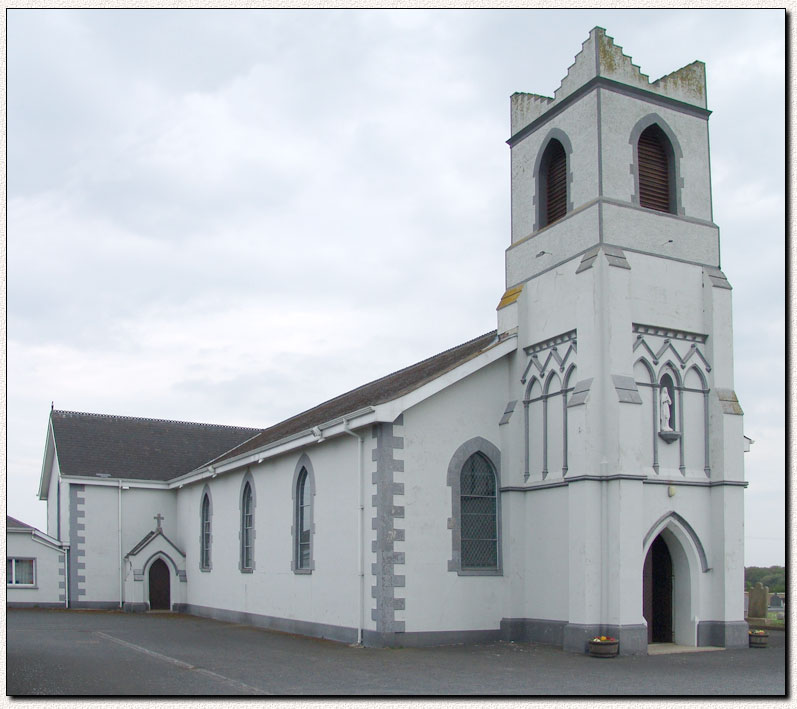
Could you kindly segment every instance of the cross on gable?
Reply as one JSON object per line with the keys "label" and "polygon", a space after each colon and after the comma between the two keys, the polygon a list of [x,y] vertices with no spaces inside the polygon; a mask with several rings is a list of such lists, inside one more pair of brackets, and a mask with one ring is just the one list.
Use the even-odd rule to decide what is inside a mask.
{"label": "cross on gable", "polygon": [[154,518],[156,520],[157,526],[157,530],[155,531],[162,531],[161,523],[164,518],[159,512]]}

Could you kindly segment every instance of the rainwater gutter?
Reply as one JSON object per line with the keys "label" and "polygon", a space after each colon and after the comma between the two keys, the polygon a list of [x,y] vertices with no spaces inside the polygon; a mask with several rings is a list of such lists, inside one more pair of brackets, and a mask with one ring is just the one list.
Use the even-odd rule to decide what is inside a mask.
{"label": "rainwater gutter", "polygon": [[358,536],[358,563],[359,585],[359,609],[357,643],[362,646],[364,623],[364,605],[365,581],[363,555],[364,551],[364,500],[363,496],[364,478],[363,451],[363,437],[349,429],[349,420],[343,418],[343,431],[348,434],[358,439],[358,459],[359,479],[358,502],[359,506],[358,519],[359,531]]}

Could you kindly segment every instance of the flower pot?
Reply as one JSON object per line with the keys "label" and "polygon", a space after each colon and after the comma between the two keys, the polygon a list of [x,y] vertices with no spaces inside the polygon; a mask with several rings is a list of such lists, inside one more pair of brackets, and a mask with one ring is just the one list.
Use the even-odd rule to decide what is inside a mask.
{"label": "flower pot", "polygon": [[761,634],[749,634],[749,648],[766,648],[768,645],[768,633]]}
{"label": "flower pot", "polygon": [[616,657],[619,651],[619,640],[605,641],[591,641],[588,642],[589,648],[589,655],[592,657],[599,657],[603,658]]}

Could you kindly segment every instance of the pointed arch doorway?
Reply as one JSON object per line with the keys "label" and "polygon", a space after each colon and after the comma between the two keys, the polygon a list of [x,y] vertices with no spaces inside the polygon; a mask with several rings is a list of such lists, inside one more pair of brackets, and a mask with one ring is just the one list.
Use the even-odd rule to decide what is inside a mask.
{"label": "pointed arch doorway", "polygon": [[673,643],[673,564],[669,549],[664,539],[659,534],[652,544],[645,559],[643,570],[643,615],[647,622],[648,634],[648,643]]}
{"label": "pointed arch doorway", "polygon": [[171,610],[170,593],[170,575],[168,567],[164,561],[159,558],[152,563],[149,569],[149,602],[150,610]]}

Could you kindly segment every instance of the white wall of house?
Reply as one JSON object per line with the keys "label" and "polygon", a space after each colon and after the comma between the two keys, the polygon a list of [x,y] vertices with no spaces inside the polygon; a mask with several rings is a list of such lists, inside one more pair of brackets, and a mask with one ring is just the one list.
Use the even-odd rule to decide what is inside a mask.
{"label": "white wall of house", "polygon": [[30,586],[11,585],[7,583],[6,601],[9,606],[20,605],[63,605],[65,589],[62,585],[65,579],[64,572],[65,567],[63,551],[34,538],[31,532],[9,532],[6,536],[6,549],[7,559],[33,559],[35,571],[34,585]]}

